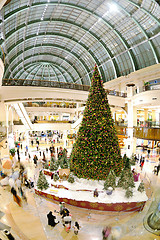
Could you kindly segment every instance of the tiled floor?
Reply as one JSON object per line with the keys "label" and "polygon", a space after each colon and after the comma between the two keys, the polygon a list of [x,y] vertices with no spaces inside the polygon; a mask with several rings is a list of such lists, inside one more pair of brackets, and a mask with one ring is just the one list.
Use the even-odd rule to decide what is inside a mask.
{"label": "tiled floor", "polygon": [[[141,172],[141,179],[144,179],[146,190],[149,198],[142,212],[125,213],[123,212],[119,213],[111,212],[100,212],[98,211],[81,209],[73,206],[67,206],[71,212],[73,221],[77,220],[80,224],[81,228],[77,236],[74,234],[73,229],[67,234],[61,222],[53,228],[47,225],[47,218],[46,216],[49,211],[59,210],[58,203],[49,201],[34,194],[33,190],[26,189],[27,202],[23,202],[23,206],[19,207],[13,200],[9,187],[0,187],[0,210],[6,213],[1,219],[2,222],[10,226],[11,226],[11,231],[15,237],[16,240],[22,239],[23,240],[53,240],[51,239],[60,240],[102,240],[102,230],[106,225],[110,225],[113,227],[119,227],[121,231],[121,237],[115,239],[128,240],[158,240],[160,237],[153,234],[146,230],[143,223],[145,216],[155,208],[160,200],[160,196],[159,192],[160,188],[160,176],[153,175],[153,168],[156,163],[158,156],[153,152],[148,161],[146,161],[142,172],[137,164],[136,168],[137,171]],[[22,152],[21,159],[24,163],[27,169],[29,177],[36,178],[39,169],[40,163],[36,169],[33,163],[30,164]],[[35,152],[35,148],[30,148],[31,154],[32,156]],[[7,239],[0,231],[0,239]],[[56,213],[55,214],[60,221],[60,216]],[[45,146],[43,146],[44,150]],[[139,152],[141,154],[140,149]]]}

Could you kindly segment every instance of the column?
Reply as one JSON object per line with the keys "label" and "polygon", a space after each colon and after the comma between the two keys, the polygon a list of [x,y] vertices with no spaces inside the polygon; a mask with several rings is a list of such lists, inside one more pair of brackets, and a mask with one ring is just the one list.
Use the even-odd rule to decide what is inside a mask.
{"label": "column", "polygon": [[13,109],[10,105],[11,113],[11,129],[13,135]]}
{"label": "column", "polygon": [[8,142],[8,133],[9,133],[8,129],[9,127],[8,122],[9,110],[9,106],[7,105],[5,105],[6,109],[6,127],[7,139]]}
{"label": "column", "polygon": [[133,93],[133,87],[136,85],[132,84],[128,84],[127,86],[127,90],[128,104],[127,102],[128,108],[128,138],[126,142],[127,142],[127,149],[126,153],[129,158],[130,158],[133,152],[134,139],[133,138],[133,103],[132,99]]}
{"label": "column", "polygon": [[155,127],[156,123],[156,111],[154,110],[152,110],[152,125],[154,125]]}
{"label": "column", "polygon": [[66,148],[68,144],[67,139],[67,130],[63,130],[63,136],[64,148]]}
{"label": "column", "polygon": [[137,107],[133,107],[133,126],[137,126]]}
{"label": "column", "polygon": [[144,109],[144,126],[147,126],[148,122],[148,109]]}

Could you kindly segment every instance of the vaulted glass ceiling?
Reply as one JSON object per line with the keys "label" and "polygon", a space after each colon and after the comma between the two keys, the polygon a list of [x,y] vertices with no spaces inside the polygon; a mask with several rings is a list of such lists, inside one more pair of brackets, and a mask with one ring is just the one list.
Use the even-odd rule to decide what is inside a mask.
{"label": "vaulted glass ceiling", "polygon": [[137,70],[160,62],[160,7],[155,0],[70,0],[11,0],[7,5],[3,7],[0,13],[1,19],[1,38],[0,43],[5,53],[5,73],[4,78],[11,79],[29,79],[34,81],[38,80],[42,80],[65,82],[89,85],[95,62],[98,66],[104,82],[109,81],[120,76],[125,75]]}

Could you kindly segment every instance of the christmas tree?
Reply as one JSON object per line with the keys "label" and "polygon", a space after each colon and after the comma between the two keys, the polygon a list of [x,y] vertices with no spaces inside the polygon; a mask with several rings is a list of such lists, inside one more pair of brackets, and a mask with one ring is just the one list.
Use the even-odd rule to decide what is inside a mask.
{"label": "christmas tree", "polygon": [[50,171],[56,171],[58,169],[59,165],[58,161],[55,161],[54,157],[52,157],[50,163]]}
{"label": "christmas tree", "polygon": [[97,66],[95,66],[93,76],[91,80],[91,85],[88,98],[86,105],[82,122],[78,132],[78,136],[71,156],[71,169],[77,177],[82,178],[104,180],[110,171],[112,168],[117,176],[119,175],[123,166],[123,161],[121,157],[120,150],[118,143],[118,138],[115,130],[110,108],[109,106],[107,97]]}
{"label": "christmas tree", "polygon": [[59,180],[59,177],[57,173],[55,173],[53,177],[54,182],[55,181]]}
{"label": "christmas tree", "polygon": [[114,190],[116,186],[116,176],[114,172],[114,170],[111,170],[108,175],[106,180],[104,184],[104,189],[106,190],[109,188],[107,187],[112,187]]}
{"label": "christmas tree", "polygon": [[130,170],[131,166],[130,163],[130,159],[128,158],[126,154],[124,154],[123,159],[123,164],[125,169],[129,168]]}
{"label": "christmas tree", "polygon": [[37,183],[37,188],[41,190],[45,189],[45,190],[49,187],[49,183],[48,183],[46,178],[42,171],[42,169],[39,174],[39,177]]}
{"label": "christmas tree", "polygon": [[145,191],[144,184],[143,180],[139,185],[139,186],[137,190],[142,193],[143,192]]}
{"label": "christmas tree", "polygon": [[127,189],[125,195],[125,197],[129,198],[133,196],[133,192],[132,189],[128,188]]}
{"label": "christmas tree", "polygon": [[68,180],[68,182],[73,183],[75,182],[74,178],[70,173]]}
{"label": "christmas tree", "polygon": [[131,188],[135,187],[135,185],[133,175],[131,171],[132,170],[128,168],[124,168],[121,173],[120,176],[119,180],[118,181],[118,187],[122,187],[124,189],[128,189],[130,186]]}

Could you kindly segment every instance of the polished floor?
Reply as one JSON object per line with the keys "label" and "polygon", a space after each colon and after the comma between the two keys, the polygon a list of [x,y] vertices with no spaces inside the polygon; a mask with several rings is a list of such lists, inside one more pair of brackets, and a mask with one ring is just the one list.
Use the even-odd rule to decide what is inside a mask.
{"label": "polished floor", "polygon": [[[151,151],[150,158],[146,157],[146,159],[143,170],[141,171],[138,164],[135,166],[137,172],[140,172],[140,177],[144,180],[146,191],[148,196],[148,200],[142,212],[136,212],[128,213],[122,212],[118,213],[112,212],[100,212],[98,211],[81,209],[70,205],[67,206],[71,213],[73,222],[78,221],[81,227],[79,234],[75,236],[73,228],[67,233],[61,222],[54,227],[54,228],[47,225],[47,213],[50,211],[59,210],[58,203],[49,201],[34,194],[33,189],[26,189],[27,202],[24,200],[21,208],[13,201],[9,186],[4,187],[0,186],[0,210],[6,213],[0,220],[1,222],[10,226],[11,228],[11,232],[16,240],[22,239],[23,240],[53,240],[51,239],[60,240],[102,240],[102,230],[104,227],[109,225],[116,228],[120,229],[121,234],[119,238],[115,238],[113,239],[130,240],[158,240],[160,237],[148,231],[146,229],[144,225],[144,220],[147,215],[156,208],[160,200],[160,176],[153,175],[153,167],[157,164],[159,156],[155,151]],[[23,149],[21,152],[21,160],[24,164],[27,170],[28,177],[31,177],[36,180],[39,170],[41,167],[41,163],[39,163],[37,168],[35,168],[32,159],[30,163],[26,158]],[[36,154],[36,147],[28,147],[31,154],[31,159],[35,152]],[[8,239],[1,230],[0,237],[2,240]],[[60,221],[60,214],[54,213]],[[46,146],[43,144],[40,148],[45,150]],[[142,154],[142,150],[137,150],[137,154]]]}

